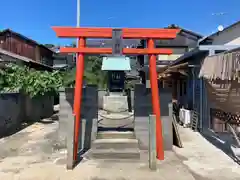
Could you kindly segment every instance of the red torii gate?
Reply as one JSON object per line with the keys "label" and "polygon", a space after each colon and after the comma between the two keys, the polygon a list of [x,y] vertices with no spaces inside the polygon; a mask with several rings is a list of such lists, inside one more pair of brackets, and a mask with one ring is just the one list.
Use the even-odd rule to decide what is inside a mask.
{"label": "red torii gate", "polygon": [[[143,49],[127,48],[122,48],[122,54],[131,55],[149,55],[150,79],[151,88],[152,92],[152,97],[153,113],[156,117],[156,135],[157,157],[160,161],[164,159],[163,141],[162,132],[162,127],[160,117],[160,105],[159,98],[157,77],[156,64],[156,55],[161,54],[172,54],[172,49],[155,48],[154,39],[174,39],[179,31],[179,29],[153,29],[131,28],[122,28],[122,39],[147,39],[147,48]],[[73,112],[75,116],[74,146],[74,160],[78,159],[77,158],[78,142],[80,123],[81,101],[82,92],[82,88],[84,68],[84,54],[112,54],[112,48],[92,48],[86,47],[86,38],[112,38],[113,30],[112,28],[87,28],[65,27],[52,27],[58,37],[65,38],[78,38],[78,47],[75,48],[69,47],[60,48],[60,52],[67,53],[78,53],[76,68],[75,94],[74,99],[74,108]]]}

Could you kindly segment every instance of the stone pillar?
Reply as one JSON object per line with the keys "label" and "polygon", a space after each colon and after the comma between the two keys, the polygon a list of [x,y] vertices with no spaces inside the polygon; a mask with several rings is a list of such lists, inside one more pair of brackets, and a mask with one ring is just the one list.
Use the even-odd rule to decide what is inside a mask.
{"label": "stone pillar", "polygon": [[74,120],[73,111],[71,104],[68,100],[67,102],[65,91],[66,90],[62,89],[59,92],[60,99],[59,97],[60,103],[59,120],[58,137],[59,143],[62,147],[66,148],[67,135],[68,131],[66,127],[67,127],[69,122]]}
{"label": "stone pillar", "polygon": [[172,103],[169,103],[168,106],[169,110],[168,113],[169,111],[169,116],[161,116],[163,130],[164,144],[164,150],[172,150],[173,142],[173,135],[172,118]]}

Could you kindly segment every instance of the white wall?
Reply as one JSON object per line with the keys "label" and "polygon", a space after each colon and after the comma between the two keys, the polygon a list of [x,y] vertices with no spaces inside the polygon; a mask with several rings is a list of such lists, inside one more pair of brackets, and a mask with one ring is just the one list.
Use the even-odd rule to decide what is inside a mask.
{"label": "white wall", "polygon": [[186,49],[184,48],[172,48],[173,52],[171,55],[158,55],[158,60],[162,60],[160,61],[167,60],[175,60],[179,57],[183,55],[186,51]]}

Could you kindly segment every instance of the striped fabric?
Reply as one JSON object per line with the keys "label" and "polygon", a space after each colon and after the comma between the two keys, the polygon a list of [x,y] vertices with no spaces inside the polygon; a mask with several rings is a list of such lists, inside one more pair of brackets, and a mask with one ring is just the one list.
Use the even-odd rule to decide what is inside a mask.
{"label": "striped fabric", "polygon": [[226,53],[222,53],[211,56],[206,57],[203,62],[201,68],[199,75],[199,77],[203,77],[210,80],[214,80],[218,79],[223,80],[234,80],[238,78],[239,77],[240,65],[240,52],[238,51],[236,52]]}
{"label": "striped fabric", "polygon": [[215,82],[211,81],[205,81],[207,91],[209,100],[214,104],[215,108],[219,109],[225,112],[230,112],[236,114],[236,113],[239,114],[240,112],[240,83],[238,83],[238,81],[234,80],[236,81],[219,81]]}

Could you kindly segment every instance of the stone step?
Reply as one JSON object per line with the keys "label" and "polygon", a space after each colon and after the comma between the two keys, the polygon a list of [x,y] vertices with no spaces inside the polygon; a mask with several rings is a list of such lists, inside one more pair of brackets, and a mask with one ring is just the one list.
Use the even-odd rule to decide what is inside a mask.
{"label": "stone step", "polygon": [[116,149],[98,149],[92,150],[90,157],[97,159],[135,159],[139,160],[140,158],[140,150],[138,148],[134,149],[130,148],[132,149],[126,149],[122,150]]}
{"label": "stone step", "polygon": [[132,149],[137,148],[138,150],[139,146],[138,141],[137,139],[97,139],[93,142],[92,147],[92,149],[118,149],[122,150],[125,149],[134,148]]}
{"label": "stone step", "polygon": [[97,139],[134,139],[135,137],[135,136],[134,132],[130,131],[123,132],[115,131],[101,131],[103,132],[98,132],[97,135]]}

